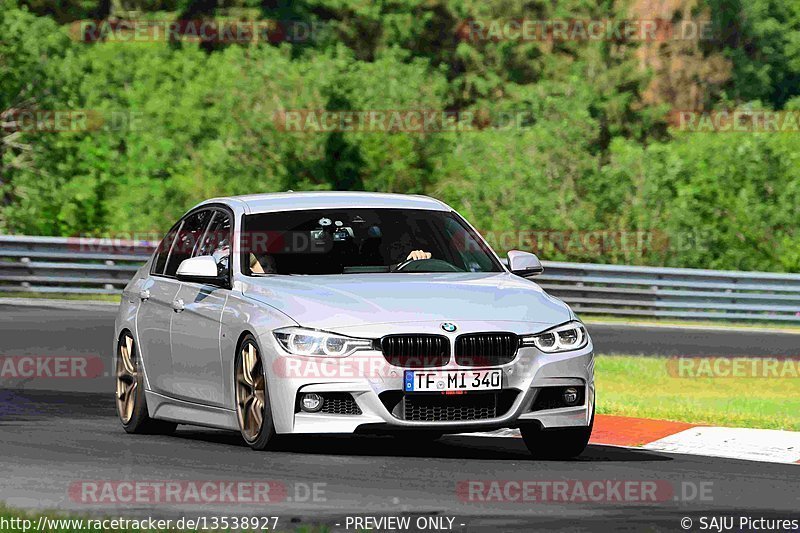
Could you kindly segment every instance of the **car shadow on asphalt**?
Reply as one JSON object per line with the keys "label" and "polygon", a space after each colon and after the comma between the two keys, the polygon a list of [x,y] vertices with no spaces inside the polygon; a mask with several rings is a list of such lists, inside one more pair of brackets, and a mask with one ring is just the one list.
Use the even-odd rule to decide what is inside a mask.
{"label": "car shadow on asphalt", "polygon": [[101,395],[71,392],[40,390],[27,390],[23,388],[5,388],[0,386],[0,424],[41,420],[45,418],[61,418],[65,416],[78,419],[108,416],[115,416],[115,407],[113,395]]}
{"label": "car shadow on asphalt", "polygon": [[[532,457],[519,437],[487,437],[460,435],[449,435],[434,441],[404,437],[361,435],[294,435],[282,437],[274,453],[323,455],[362,456],[369,457],[384,456],[453,459],[516,460],[528,460]],[[0,426],[52,417],[59,420],[66,416],[72,419],[107,419],[122,432],[115,414],[113,396],[45,391],[8,390],[0,389]],[[583,454],[572,461],[585,462],[636,462],[671,461],[670,456],[646,450],[596,445],[590,445]],[[237,432],[208,429],[181,424],[173,437],[146,437],[183,439],[242,448],[246,446]]]}
{"label": "car shadow on asphalt", "polygon": [[[512,437],[483,437],[452,435],[433,441],[415,441],[407,438],[399,439],[389,436],[367,436],[293,435],[281,437],[275,449],[271,453],[356,456],[374,457],[379,456],[484,460],[532,460],[531,456],[521,439]],[[571,461],[582,462],[641,462],[672,461],[671,457],[653,451],[590,444],[582,455]],[[240,447],[245,446],[240,436],[233,432],[206,430],[189,426],[180,426],[173,438],[179,438]]]}

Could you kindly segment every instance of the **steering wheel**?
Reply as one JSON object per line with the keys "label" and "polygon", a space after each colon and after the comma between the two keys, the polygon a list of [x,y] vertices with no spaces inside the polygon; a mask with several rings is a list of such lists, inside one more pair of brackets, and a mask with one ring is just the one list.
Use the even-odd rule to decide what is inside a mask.
{"label": "steering wheel", "polygon": [[393,269],[394,272],[462,272],[462,270],[447,262],[439,259],[434,259],[420,259],[416,260],[412,259],[402,262]]}

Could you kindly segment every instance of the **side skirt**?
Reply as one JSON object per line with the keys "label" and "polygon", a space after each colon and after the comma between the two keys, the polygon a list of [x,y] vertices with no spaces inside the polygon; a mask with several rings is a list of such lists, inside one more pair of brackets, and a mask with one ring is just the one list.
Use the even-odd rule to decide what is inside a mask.
{"label": "side skirt", "polygon": [[239,431],[237,416],[235,411],[221,408],[208,406],[176,399],[147,390],[145,394],[148,410],[150,417],[180,423],[229,430]]}

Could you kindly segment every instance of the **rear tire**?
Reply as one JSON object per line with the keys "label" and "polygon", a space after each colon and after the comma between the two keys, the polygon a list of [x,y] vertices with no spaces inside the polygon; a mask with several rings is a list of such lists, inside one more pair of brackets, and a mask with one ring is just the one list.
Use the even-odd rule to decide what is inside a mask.
{"label": "rear tire", "polygon": [[118,340],[116,359],[116,410],[121,423],[126,432],[132,434],[172,434],[177,427],[177,423],[154,419],[149,416],[145,395],[143,376],[138,351],[131,333],[127,331],[123,331]]}
{"label": "rear tire", "polygon": [[592,432],[594,419],[594,405],[591,418],[588,426],[548,429],[544,429],[534,425],[520,426],[520,432],[523,440],[533,457],[539,459],[562,460],[575,458],[581,454],[587,446]]}
{"label": "rear tire", "polygon": [[247,334],[242,340],[236,354],[235,365],[235,377],[236,409],[241,435],[245,442],[253,449],[259,451],[275,448],[278,439],[276,434],[267,387],[265,371],[258,346],[253,335]]}

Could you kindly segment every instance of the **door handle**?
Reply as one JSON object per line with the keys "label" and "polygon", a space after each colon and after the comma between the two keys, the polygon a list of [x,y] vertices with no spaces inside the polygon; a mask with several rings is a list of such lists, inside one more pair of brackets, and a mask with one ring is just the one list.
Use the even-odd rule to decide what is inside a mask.
{"label": "door handle", "polygon": [[139,296],[140,300],[145,301],[149,299],[150,297],[150,291],[147,289],[143,289],[139,291]]}
{"label": "door handle", "polygon": [[177,299],[172,302],[172,308],[173,308],[175,312],[179,312],[183,311],[185,307],[184,305],[184,301],[181,299]]}

